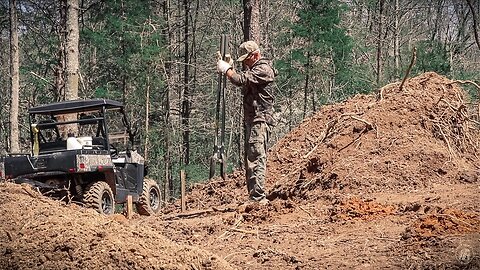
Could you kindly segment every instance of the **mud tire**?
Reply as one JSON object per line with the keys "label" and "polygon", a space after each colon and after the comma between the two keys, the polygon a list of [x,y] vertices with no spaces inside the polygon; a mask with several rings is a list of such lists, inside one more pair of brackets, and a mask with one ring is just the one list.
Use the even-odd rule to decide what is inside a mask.
{"label": "mud tire", "polygon": [[86,187],[84,194],[83,201],[86,207],[94,209],[101,214],[110,215],[114,213],[115,206],[113,193],[111,188],[106,182],[102,181],[98,181],[91,184]]}
{"label": "mud tire", "polygon": [[143,186],[143,191],[138,202],[136,203],[136,207],[137,211],[140,215],[144,215],[149,216],[158,213],[162,207],[163,201],[162,203],[162,198],[159,186],[154,180],[150,179],[145,179]]}

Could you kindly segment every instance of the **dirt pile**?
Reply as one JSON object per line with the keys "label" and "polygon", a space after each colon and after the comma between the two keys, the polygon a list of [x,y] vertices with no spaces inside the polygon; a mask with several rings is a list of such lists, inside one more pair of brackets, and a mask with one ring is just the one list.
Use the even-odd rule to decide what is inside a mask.
{"label": "dirt pile", "polygon": [[435,236],[458,234],[466,234],[480,231],[480,218],[478,214],[471,212],[465,212],[454,209],[442,209],[440,212],[434,213],[428,215],[420,218],[416,221],[408,228],[403,236],[405,239],[413,236],[427,238]]}
{"label": "dirt pile", "polygon": [[382,97],[379,101],[375,95],[359,95],[343,103],[330,106],[324,106],[321,111],[306,121],[276,144],[271,151],[269,165],[270,181],[274,181],[273,194],[280,197],[305,196],[317,190],[336,189],[351,192],[412,189],[428,186],[434,183],[474,182],[478,181],[480,130],[474,108],[467,103],[465,92],[452,81],[435,73],[427,73],[408,80],[403,89],[399,91],[399,83],[390,84],[381,89]]}
{"label": "dirt pile", "polygon": [[[319,112],[307,119],[298,127],[279,141],[269,150],[267,185],[270,199],[311,198],[322,196],[325,191],[332,190],[357,194],[389,190],[412,190],[438,183],[478,183],[480,159],[477,153],[480,147],[480,133],[478,107],[469,103],[465,92],[456,82],[434,73],[430,72],[408,80],[401,91],[399,88],[400,82],[389,84],[381,89],[381,99],[374,95],[358,95],[342,103],[323,106]],[[247,199],[243,173],[239,171],[229,176],[229,180],[224,181],[220,179],[194,187],[187,203],[192,208],[205,208],[211,206],[241,203]]]}
{"label": "dirt pile", "polygon": [[338,204],[334,204],[335,207],[331,214],[332,221],[346,220],[357,219],[369,220],[373,220],[387,216],[395,213],[395,207],[391,205],[383,205],[372,201],[366,200],[362,200],[358,198],[354,197],[340,202]]}
{"label": "dirt pile", "polygon": [[103,216],[91,210],[75,205],[65,205],[59,201],[55,201],[44,197],[29,186],[3,183],[0,186],[0,250],[0,269],[231,269],[228,263],[209,252],[194,247],[175,244],[157,232],[148,227],[128,222],[123,215]]}

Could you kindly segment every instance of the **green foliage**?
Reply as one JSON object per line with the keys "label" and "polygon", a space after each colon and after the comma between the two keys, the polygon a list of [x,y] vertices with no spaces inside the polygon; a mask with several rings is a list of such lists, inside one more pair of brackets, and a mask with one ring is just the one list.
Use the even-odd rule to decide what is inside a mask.
{"label": "green foliage", "polygon": [[[457,80],[465,80],[472,81],[478,84],[480,84],[480,77],[479,73],[472,70],[460,69],[459,69],[451,76]],[[472,84],[466,83],[468,84],[462,84],[461,87],[467,91],[471,99],[475,102],[479,102],[480,98],[480,91],[477,87]]]}
{"label": "green foliage", "polygon": [[295,37],[299,37],[305,40],[306,46],[301,49],[304,55],[308,54],[326,57],[332,56],[335,61],[339,63],[348,61],[352,45],[351,38],[346,35],[346,30],[339,26],[341,13],[345,12],[346,8],[344,4],[337,0],[309,0],[305,2],[304,7],[298,13],[299,20],[293,24],[292,29]]}
{"label": "green foliage", "polygon": [[93,97],[96,98],[107,98],[108,96],[108,92],[106,88],[98,87],[97,89],[96,87]]}
{"label": "green foliage", "polygon": [[162,144],[163,140],[163,134],[161,129],[157,128],[152,128],[149,132],[149,139],[150,143],[149,148],[149,157],[146,162],[149,168],[149,177],[153,179],[162,180],[160,181],[165,181],[164,176],[165,176],[163,164],[164,162],[165,150]]}
{"label": "green foliage", "polygon": [[337,93],[335,101],[342,101],[356,94],[367,94],[371,92],[374,88],[374,82],[373,73],[368,73],[368,67],[365,65],[355,64],[351,63],[351,64],[342,69],[337,76],[337,81],[341,84],[343,83],[345,86]]}
{"label": "green foliage", "polygon": [[189,184],[194,183],[202,182],[209,178],[209,167],[205,166],[200,163],[191,163],[190,165],[186,166],[185,171],[188,176],[188,180]]}
{"label": "green foliage", "polygon": [[[293,32],[280,36],[279,41],[286,43],[294,41],[299,44],[298,49],[294,49],[284,58],[279,60],[276,65],[280,72],[279,81],[286,81],[294,87],[299,88],[308,73],[314,77],[316,82],[320,78],[334,82],[334,89],[333,96],[325,96],[321,89],[316,89],[319,93],[317,97],[321,103],[343,99],[347,96],[368,91],[371,87],[370,79],[361,71],[366,67],[352,63],[352,50],[354,46],[354,41],[347,33],[346,29],[340,26],[341,17],[347,10],[346,5],[337,0],[309,0],[304,2],[297,15],[299,20],[289,25]],[[312,87],[321,88],[321,86],[314,82]]]}
{"label": "green foliage", "polygon": [[415,66],[413,68],[413,73],[417,74],[430,71],[433,71],[443,75],[448,75],[451,69],[447,51],[444,46],[438,41],[425,40],[417,43],[417,58]]}
{"label": "green foliage", "polygon": [[[96,68],[100,73],[95,74],[96,80],[95,84],[96,88],[94,95],[100,97],[118,98],[123,96],[121,91],[127,87],[142,92],[146,87],[148,72],[163,54],[163,41],[160,33],[161,19],[153,15],[150,9],[150,1],[127,0],[129,1],[114,1],[102,2],[100,11],[96,12],[92,22],[102,26],[93,28],[84,28],[81,34],[82,42],[89,44],[91,50],[96,49],[97,64]],[[159,83],[155,75],[149,83]]]}

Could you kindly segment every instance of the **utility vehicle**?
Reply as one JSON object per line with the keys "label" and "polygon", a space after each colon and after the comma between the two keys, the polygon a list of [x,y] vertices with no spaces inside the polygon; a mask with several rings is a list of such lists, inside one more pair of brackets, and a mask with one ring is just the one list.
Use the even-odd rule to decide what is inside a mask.
{"label": "utility vehicle", "polygon": [[78,202],[103,214],[113,214],[115,209],[115,204],[121,204],[127,202],[127,196],[131,195],[137,210],[140,214],[148,215],[158,212],[162,205],[161,193],[158,185],[155,181],[145,178],[147,172],[144,159],[137,151],[133,150],[135,135],[126,116],[123,104],[114,100],[102,99],[90,99],[59,102],[35,107],[29,109],[30,136],[32,148],[31,154],[9,154],[0,158],[0,179],[20,183],[28,183],[39,189],[42,193],[47,194],[70,201]]}

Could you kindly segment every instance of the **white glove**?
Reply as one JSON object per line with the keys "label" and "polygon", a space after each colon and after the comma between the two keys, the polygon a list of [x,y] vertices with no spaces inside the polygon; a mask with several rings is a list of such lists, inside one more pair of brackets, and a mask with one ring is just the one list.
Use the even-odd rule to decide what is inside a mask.
{"label": "white glove", "polygon": [[[230,54],[225,54],[224,61],[231,65],[232,67],[234,63],[234,61]],[[222,56],[220,51],[217,51],[216,53],[216,57],[217,61],[220,60],[222,60]]]}
{"label": "white glove", "polygon": [[234,61],[230,54],[225,54],[225,61],[232,66],[233,66],[234,62]]}
{"label": "white glove", "polygon": [[231,68],[233,67],[228,63],[222,60],[218,60],[217,65],[217,71],[220,73],[224,74]]}

